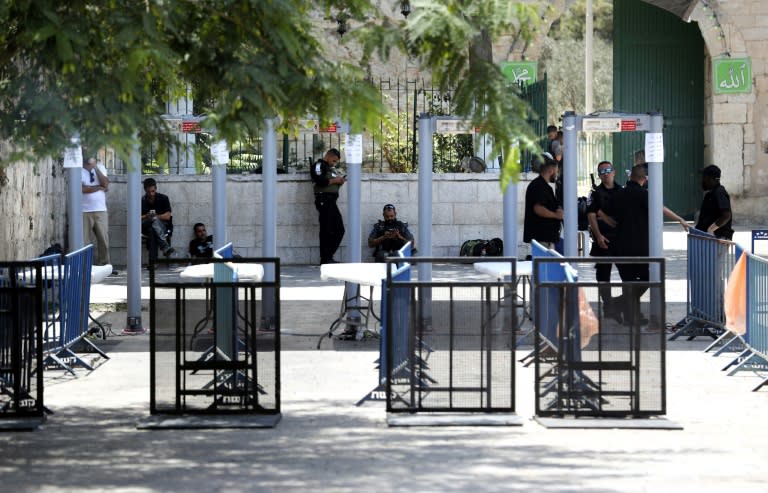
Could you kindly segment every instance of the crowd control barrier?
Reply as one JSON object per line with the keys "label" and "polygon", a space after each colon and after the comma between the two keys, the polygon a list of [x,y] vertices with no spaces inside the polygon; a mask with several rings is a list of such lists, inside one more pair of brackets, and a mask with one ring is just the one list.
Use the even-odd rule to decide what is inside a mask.
{"label": "crowd control barrier", "polygon": [[[75,348],[80,344],[108,359],[107,355],[91,341],[85,337],[88,333],[89,308],[93,246],[89,245],[78,250],[65,255],[54,254],[37,258],[29,261],[41,265],[40,273],[42,282],[42,346],[45,367],[54,367],[63,369],[74,375],[74,366],[79,365],[89,370],[93,370],[92,366],[76,352]],[[23,283],[33,283],[37,274],[36,269],[27,269],[18,273]]]}
{"label": "crowd control barrier", "polygon": [[[722,370],[730,369],[729,376],[744,370],[765,372],[768,368],[768,301],[768,260],[746,252],[736,265],[730,278],[726,301],[728,320],[727,328],[734,339],[738,339],[743,345],[741,352]],[[764,379],[754,390],[758,390],[768,383],[768,379]]]}
{"label": "crowd control barrier", "polygon": [[[213,258],[188,260],[160,259],[150,267],[150,414],[155,415],[248,415],[265,418],[271,427],[280,420],[280,266],[278,258]],[[156,269],[163,265],[174,267],[185,266],[177,279],[165,277],[161,280],[156,275]],[[266,312],[274,316],[273,323],[266,327],[259,324]],[[269,268],[274,274],[274,280],[263,281],[264,273]]]}
{"label": "crowd control barrier", "polygon": [[27,429],[34,428],[45,420],[45,410],[43,402],[43,343],[42,339],[43,327],[43,267],[41,263],[33,262],[0,262],[0,429]]}
{"label": "crowd control barrier", "polygon": [[[660,275],[664,280],[664,260],[655,258],[607,257],[588,259],[582,257],[562,258],[553,251],[548,255],[541,252],[532,259],[534,302],[536,415],[543,417],[585,416],[594,417],[641,417],[666,414],[664,288],[664,281],[600,282],[594,280],[595,265],[599,263],[630,264],[657,264]],[[621,304],[624,317],[617,319],[605,315],[600,293],[606,287],[622,295],[613,298],[612,305]]]}
{"label": "crowd control barrier", "polygon": [[[515,259],[478,257],[413,257],[409,261],[417,270],[428,269],[431,273],[430,280],[412,280],[406,267],[388,274],[385,286],[386,306],[382,309],[386,322],[383,339],[384,348],[382,364],[386,373],[386,408],[389,413],[515,413],[515,334],[518,327],[515,318]],[[476,273],[474,264],[485,261],[506,262],[512,276],[505,279],[488,280],[489,276]]]}
{"label": "crowd control barrier", "polygon": [[690,340],[700,336],[707,336],[717,341],[725,332],[724,296],[728,277],[742,252],[741,247],[734,242],[718,239],[707,233],[691,228],[687,237],[688,256],[687,261],[687,316],[676,325],[680,328],[669,337],[670,342],[682,336]]}

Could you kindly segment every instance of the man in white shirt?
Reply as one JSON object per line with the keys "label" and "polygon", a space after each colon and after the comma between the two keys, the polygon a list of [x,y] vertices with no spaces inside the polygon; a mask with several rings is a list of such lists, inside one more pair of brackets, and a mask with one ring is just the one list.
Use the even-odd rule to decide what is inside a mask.
{"label": "man in white shirt", "polygon": [[81,172],[82,194],[81,202],[83,217],[84,244],[94,243],[96,248],[94,264],[99,265],[111,264],[109,252],[108,217],[106,202],[106,193],[109,187],[106,168],[92,156],[84,162]]}

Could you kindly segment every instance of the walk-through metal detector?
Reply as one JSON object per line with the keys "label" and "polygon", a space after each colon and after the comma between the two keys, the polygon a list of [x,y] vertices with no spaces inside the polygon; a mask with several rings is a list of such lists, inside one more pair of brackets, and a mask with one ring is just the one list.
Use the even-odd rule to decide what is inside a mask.
{"label": "walk-through metal detector", "polygon": [[[419,144],[418,153],[419,176],[418,181],[418,248],[421,256],[432,257],[432,222],[433,138],[434,134],[474,134],[476,131],[470,120],[454,116],[433,116],[427,113],[422,113],[419,118],[418,127]],[[503,227],[504,255],[517,258],[517,183],[511,180],[504,193],[503,206]],[[432,278],[432,266],[428,262],[420,265],[418,272],[418,281],[423,282],[430,282]],[[431,324],[431,312],[425,314],[425,324]],[[425,304],[428,309],[431,305]]]}
{"label": "walk-through metal detector", "polygon": [[[126,243],[128,254],[126,261],[128,288],[128,313],[125,330],[131,333],[140,333],[144,331],[141,318],[141,156],[137,138],[135,137],[127,176],[128,188],[128,202],[126,223],[128,227]],[[211,189],[213,201],[213,234],[214,248],[217,249],[227,244],[227,171],[226,166],[229,161],[229,152],[225,141],[216,141],[211,147]],[[274,199],[277,178],[277,156],[274,131],[274,125],[270,119],[265,124],[263,181],[264,191],[264,257],[275,257],[274,243],[277,206]],[[215,129],[204,129],[199,126],[206,116],[182,115],[163,115],[165,121],[181,133],[208,133],[215,136]],[[274,273],[266,270],[264,274],[264,281],[274,281]],[[265,240],[272,238],[271,242]]]}
{"label": "walk-through metal detector", "polygon": [[[664,157],[663,134],[663,116],[658,113],[637,114],[600,112],[587,115],[577,115],[573,112],[567,112],[563,115],[564,153],[564,174],[563,178],[564,190],[564,257],[577,257],[577,178],[576,174],[578,155],[577,132],[645,132],[645,156],[648,163],[648,183],[649,201],[648,205],[649,223],[649,257],[663,257],[663,165]],[[658,264],[651,263],[650,281],[659,281],[660,274]]]}
{"label": "walk-through metal detector", "polygon": [[[419,210],[418,245],[422,256],[432,256],[431,230],[432,226],[432,176],[433,154],[433,134],[474,134],[478,133],[469,120],[454,116],[433,116],[427,113],[420,114],[418,127],[419,137],[418,159],[419,167],[419,191],[418,206]],[[503,226],[504,256],[517,257],[517,183],[511,180],[504,193],[503,210],[504,222]],[[419,269],[419,280],[431,280],[431,266],[423,265],[426,277],[422,277],[422,269]]]}

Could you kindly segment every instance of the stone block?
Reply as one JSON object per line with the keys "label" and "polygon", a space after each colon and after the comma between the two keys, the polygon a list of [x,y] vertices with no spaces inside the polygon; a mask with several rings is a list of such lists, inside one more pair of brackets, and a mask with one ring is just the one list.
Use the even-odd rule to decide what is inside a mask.
{"label": "stone block", "polygon": [[744,103],[733,103],[721,104],[717,103],[712,106],[712,114],[711,123],[718,124],[739,123],[739,124],[747,122],[746,117],[747,105]]}

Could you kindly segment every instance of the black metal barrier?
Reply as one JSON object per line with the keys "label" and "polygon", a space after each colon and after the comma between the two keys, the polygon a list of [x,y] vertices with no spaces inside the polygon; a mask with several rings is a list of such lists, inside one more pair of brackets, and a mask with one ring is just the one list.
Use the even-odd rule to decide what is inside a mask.
{"label": "black metal barrier", "polygon": [[[0,429],[9,428],[27,428],[18,419],[32,419],[41,423],[45,417],[45,410],[43,402],[43,285],[42,264],[34,262],[0,262]],[[28,272],[34,272],[34,276],[30,276]],[[15,424],[7,425],[12,420]]]}
{"label": "black metal barrier", "polygon": [[[619,257],[587,258],[582,257],[566,258],[553,256],[534,258],[532,267],[534,298],[536,416],[637,417],[666,414],[664,259]],[[599,263],[610,263],[632,268],[648,265],[651,273],[658,269],[660,281],[595,282],[595,265]]]}
{"label": "black metal barrier", "polygon": [[[517,328],[515,259],[478,257],[414,257],[407,260],[422,274],[432,272],[424,281],[388,273],[385,285],[387,303],[383,308],[388,325],[384,332],[386,380],[387,411],[392,413],[455,412],[513,413],[515,409],[515,337]],[[477,272],[477,263],[494,262],[502,273],[497,278]]]}
{"label": "black metal barrier", "polygon": [[[214,258],[187,260],[159,260],[150,267],[150,380],[150,410],[151,414],[238,415],[280,415],[280,266],[278,258],[240,258],[226,259]],[[154,274],[157,266],[177,267],[184,264],[178,279],[160,282]]]}

